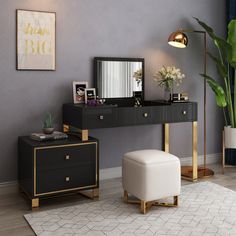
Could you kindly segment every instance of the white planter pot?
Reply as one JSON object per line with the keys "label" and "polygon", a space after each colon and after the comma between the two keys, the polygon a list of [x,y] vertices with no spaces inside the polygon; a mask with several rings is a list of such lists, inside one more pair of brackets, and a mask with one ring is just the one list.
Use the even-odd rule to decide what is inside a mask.
{"label": "white planter pot", "polygon": [[227,128],[225,125],[224,130],[224,134],[225,148],[229,148],[236,149],[236,128],[231,128],[231,126],[227,126]]}

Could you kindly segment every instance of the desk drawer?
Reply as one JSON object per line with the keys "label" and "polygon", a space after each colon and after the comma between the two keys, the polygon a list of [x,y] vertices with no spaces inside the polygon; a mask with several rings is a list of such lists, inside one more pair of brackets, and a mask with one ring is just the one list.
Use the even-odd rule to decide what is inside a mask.
{"label": "desk drawer", "polygon": [[113,127],[116,122],[117,116],[116,117],[116,112],[111,108],[102,108],[100,109],[88,109],[85,111],[84,116],[83,129],[103,128],[109,127]]}
{"label": "desk drawer", "polygon": [[48,194],[60,191],[60,192],[67,191],[71,190],[76,188],[89,187],[97,185],[96,176],[96,167],[95,162],[94,164],[86,165],[78,165],[71,168],[67,168],[54,170],[44,171],[37,171],[36,178],[36,195],[39,194]]}
{"label": "desk drawer", "polygon": [[72,167],[75,165],[86,165],[94,163],[96,163],[97,153],[97,144],[94,142],[90,143],[84,143],[73,146],[68,145],[68,146],[51,147],[47,148],[48,147],[37,149],[36,150],[36,167],[38,171],[53,170],[53,169],[66,168]]}
{"label": "desk drawer", "polygon": [[181,122],[192,121],[193,119],[193,111],[192,104],[190,103],[178,103],[174,104],[171,104],[171,108],[170,106],[171,112],[167,113],[169,114],[168,117],[169,122]]}
{"label": "desk drawer", "polygon": [[136,110],[136,122],[138,125],[147,124],[151,124],[152,122],[152,109],[149,107],[138,107]]}

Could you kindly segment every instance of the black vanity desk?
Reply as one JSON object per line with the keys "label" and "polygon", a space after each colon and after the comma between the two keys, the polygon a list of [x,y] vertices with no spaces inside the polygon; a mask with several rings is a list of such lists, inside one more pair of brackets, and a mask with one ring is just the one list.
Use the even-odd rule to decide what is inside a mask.
{"label": "black vanity desk", "polygon": [[187,122],[192,122],[192,166],[190,169],[182,166],[182,177],[192,181],[196,181],[198,177],[197,172],[198,165],[197,160],[197,102],[167,103],[163,103],[155,101],[144,101],[143,106],[141,107],[136,107],[125,104],[115,105],[109,104],[111,105],[88,106],[84,104],[63,104],[63,131],[68,132],[72,126],[80,131],[82,141],[88,141],[88,130],[91,129],[105,128],[129,126],[156,124],[163,124],[163,141],[164,151],[169,152],[169,133],[170,123]]}

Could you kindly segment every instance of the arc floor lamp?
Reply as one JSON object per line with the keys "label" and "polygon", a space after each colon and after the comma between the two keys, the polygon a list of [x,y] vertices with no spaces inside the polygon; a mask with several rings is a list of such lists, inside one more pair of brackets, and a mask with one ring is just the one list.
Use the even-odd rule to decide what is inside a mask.
{"label": "arc floor lamp", "polygon": [[[186,48],[188,44],[188,38],[186,34],[184,33],[197,33],[203,35],[204,43],[204,74],[206,74],[207,68],[207,50],[206,37],[206,33],[205,31],[193,30],[178,30],[174,32],[169,36],[168,41],[169,45],[179,48]],[[206,130],[206,106],[207,102],[206,95],[206,81],[204,78],[204,163],[203,167],[198,167],[198,178],[200,178],[209,177],[214,175],[214,172],[210,169],[206,167],[206,141],[207,137]],[[192,177],[192,167],[187,166],[189,167],[182,167],[182,176],[188,177]]]}

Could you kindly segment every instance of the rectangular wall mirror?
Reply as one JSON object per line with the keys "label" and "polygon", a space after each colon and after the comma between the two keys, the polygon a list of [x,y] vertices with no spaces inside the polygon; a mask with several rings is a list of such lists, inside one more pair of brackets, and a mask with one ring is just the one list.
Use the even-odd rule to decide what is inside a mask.
{"label": "rectangular wall mirror", "polygon": [[94,60],[94,78],[95,86],[97,90],[97,95],[101,98],[109,99],[116,98],[132,98],[136,96],[143,98],[144,96],[144,58],[115,58],[95,57]]}

